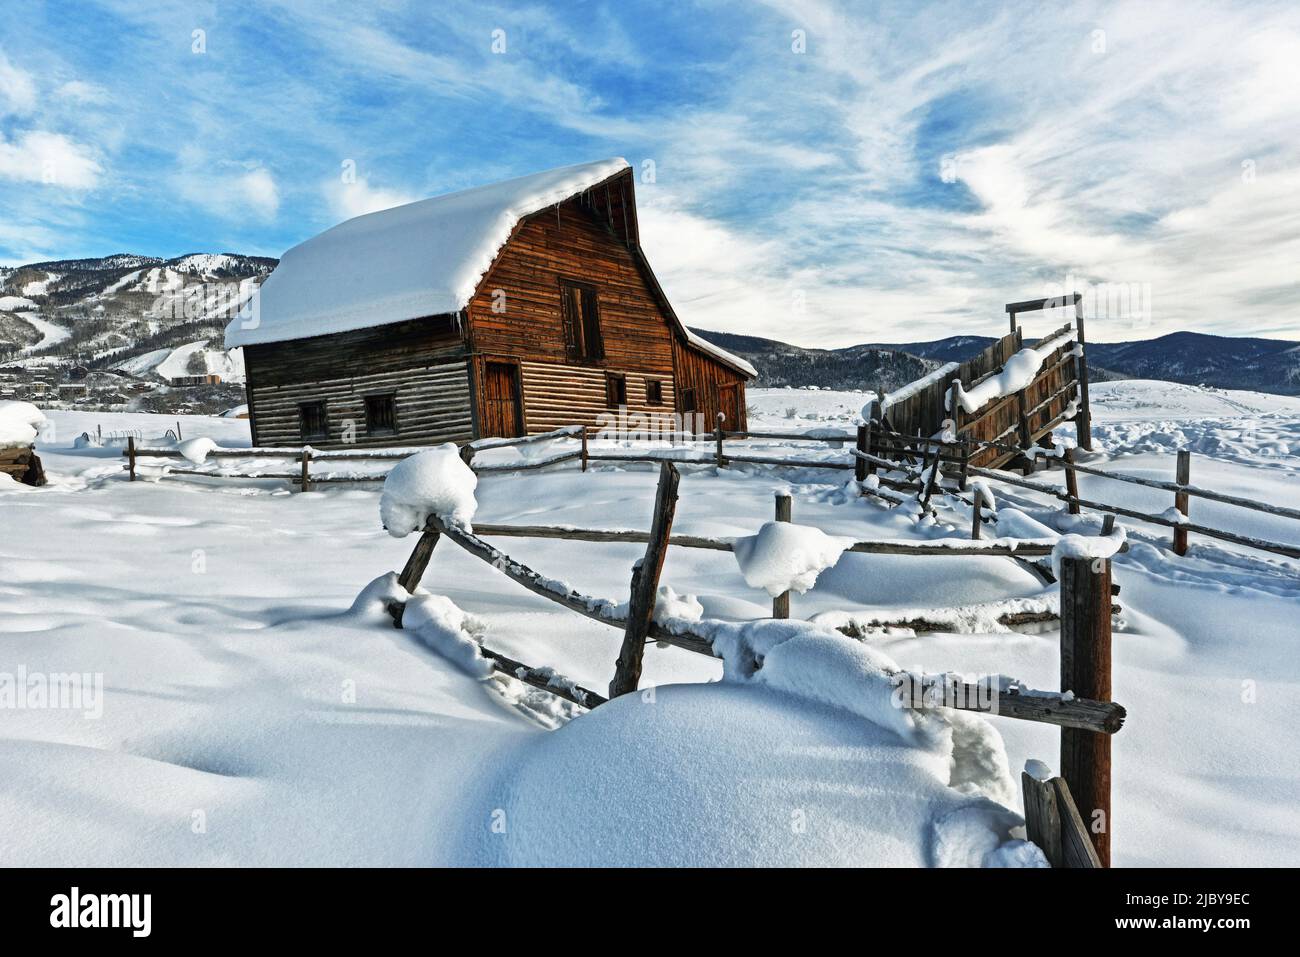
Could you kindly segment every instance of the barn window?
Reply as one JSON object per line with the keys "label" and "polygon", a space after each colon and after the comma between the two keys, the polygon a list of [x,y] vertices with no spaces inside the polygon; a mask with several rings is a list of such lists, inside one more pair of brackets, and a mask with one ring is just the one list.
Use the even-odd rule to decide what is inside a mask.
{"label": "barn window", "polygon": [[597,289],[592,285],[560,279],[562,321],[567,354],[571,359],[596,360],[604,357],[603,340],[601,333]]}
{"label": "barn window", "polygon": [[368,435],[378,435],[393,434],[397,432],[396,419],[395,394],[386,394],[370,395],[365,397],[366,422]]}
{"label": "barn window", "polygon": [[606,376],[607,407],[616,408],[627,405],[627,385],[626,376],[620,373],[608,372]]}
{"label": "barn window", "polygon": [[655,379],[647,379],[645,384],[647,405],[657,406],[663,404],[663,397],[662,384],[661,380]]}
{"label": "barn window", "polygon": [[681,411],[684,413],[697,411],[696,398],[696,390],[692,388],[682,390],[681,395]]}
{"label": "barn window", "polygon": [[300,432],[303,442],[326,439],[329,435],[326,405],[325,401],[316,401],[300,404]]}

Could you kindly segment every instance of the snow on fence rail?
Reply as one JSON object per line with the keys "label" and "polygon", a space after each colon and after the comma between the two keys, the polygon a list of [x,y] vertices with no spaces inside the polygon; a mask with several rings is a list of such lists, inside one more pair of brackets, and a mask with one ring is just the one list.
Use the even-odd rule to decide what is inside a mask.
{"label": "snow on fence rail", "polygon": [[[836,633],[826,623],[780,620],[781,605],[774,601],[774,619],[736,623],[655,615],[660,576],[667,549],[672,546],[736,551],[737,540],[671,535],[680,475],[672,463],[662,462],[650,531],[579,529],[555,526],[464,525],[431,514],[396,583],[407,597],[391,596],[387,606],[395,626],[402,627],[407,600],[415,595],[438,543],[444,538],[497,569],[519,585],[578,614],[625,632],[607,698],[547,669],[527,665],[480,645],[478,650],[493,669],[590,709],[639,688],[645,645],[652,641],[733,663],[738,647],[751,658],[752,668],[762,668],[765,642],[777,643],[794,635]],[[1110,737],[1123,726],[1125,708],[1110,700],[1111,586],[1110,555],[1122,545],[1123,535],[1112,535],[1113,517],[1103,537],[1053,545],[1061,566],[1061,694],[1028,689],[1000,676],[980,684],[969,684],[953,675],[924,676],[898,671],[888,677],[903,694],[895,704],[916,709],[953,708],[1057,725],[1061,730],[1063,806],[1071,806],[1070,793],[1075,794],[1091,820],[1100,812],[1108,827],[1088,836],[1093,856],[1080,852],[1062,858],[1059,843],[1045,849],[1052,859],[1068,866],[1105,866],[1109,864],[1110,780]],[[645,542],[646,554],[632,566],[627,604],[586,595],[525,565],[485,541],[483,536],[556,538],[583,542],[606,541]],[[867,552],[982,555],[1013,544],[992,542],[922,543],[841,542],[842,550]],[[1035,811],[1032,827],[1042,835],[1047,818]],[[789,509],[778,505],[778,521],[789,521]],[[1046,543],[1016,543],[1016,547],[1044,548]]]}
{"label": "snow on fence rail", "polygon": [[[853,471],[863,494],[899,506],[912,498],[933,515],[930,501],[935,492],[954,494],[975,511],[975,529],[996,520],[980,508],[979,497],[964,498],[971,475],[1015,485],[1064,501],[1073,514],[1085,507],[1173,529],[1174,553],[1186,554],[1188,532],[1287,557],[1300,559],[1300,547],[1239,534],[1188,521],[1188,499],[1195,497],[1300,521],[1300,509],[1230,495],[1190,484],[1190,453],[1179,451],[1175,482],[1166,482],[1075,463],[1072,449],[1046,449],[1034,444],[1023,448],[999,442],[910,436],[885,428],[878,420],[858,426],[856,435],[828,430],[798,433],[723,430],[721,416],[713,435],[713,453],[690,454],[691,449],[679,447],[662,450],[591,451],[588,427],[575,425],[524,437],[479,439],[462,445],[462,456],[481,474],[535,470],[576,460],[584,472],[592,462],[656,463],[669,460],[680,465],[755,465],[782,468]],[[169,474],[222,478],[288,480],[305,492],[317,484],[383,481],[386,474],[311,474],[312,463],[355,461],[400,461],[423,450],[418,447],[399,448],[318,450],[308,447],[211,448],[203,458],[298,460],[295,471],[258,471],[226,474],[193,468],[169,468]],[[1079,497],[1076,472],[1173,493],[1177,519]],[[724,443],[751,439],[817,443],[838,447],[853,442],[848,461],[820,460],[729,453]],[[983,450],[1020,457],[1023,467],[1032,470],[1036,462],[1046,457],[1066,471],[1066,491],[972,464]],[[561,440],[578,439],[579,448],[532,461],[474,465],[473,458],[478,452]],[[138,458],[187,458],[178,448],[141,448],[128,436],[126,468],[134,481]],[[941,476],[957,480],[956,491],[940,486]],[[902,472],[902,480],[877,474],[879,470]]]}

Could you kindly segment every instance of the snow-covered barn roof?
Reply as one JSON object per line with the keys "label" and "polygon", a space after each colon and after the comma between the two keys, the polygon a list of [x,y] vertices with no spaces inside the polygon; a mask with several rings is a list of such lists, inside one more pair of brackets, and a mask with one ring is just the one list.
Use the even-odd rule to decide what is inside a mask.
{"label": "snow-covered barn roof", "polygon": [[[593,187],[630,168],[624,158],[613,158],[546,171],[428,199],[352,218],[288,250],[261,288],[257,301],[226,326],[226,344],[229,348],[338,333],[459,311],[469,303],[478,284],[520,220]],[[693,345],[754,376],[750,365],[682,329]]]}

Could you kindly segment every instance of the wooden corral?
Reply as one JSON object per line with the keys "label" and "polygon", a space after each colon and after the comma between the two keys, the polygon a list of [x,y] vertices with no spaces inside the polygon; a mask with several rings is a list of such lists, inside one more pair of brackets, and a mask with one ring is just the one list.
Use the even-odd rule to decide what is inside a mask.
{"label": "wooden corral", "polygon": [[[290,333],[278,334],[276,308],[263,297],[259,322],[267,331],[245,334],[236,319],[227,331],[228,345],[244,345],[248,398],[255,445],[309,444],[315,447],[410,445],[542,433],[570,423],[597,429],[623,416],[637,417],[663,432],[686,417],[686,429],[708,432],[722,413],[729,429],[745,429],[745,382],[754,375],[750,366],[690,334],[671,308],[639,245],[632,170],[624,164],[592,164],[592,179],[564,199],[549,201],[518,217],[508,237],[460,310],[317,336],[301,335],[312,326],[297,319]],[[398,210],[366,216],[370,232],[383,232],[386,215]],[[288,253],[279,270],[297,269]],[[458,194],[446,198],[455,212]],[[438,214],[425,212],[436,227]]]}
{"label": "wooden corral", "polygon": [[[1006,306],[1012,317],[1012,331],[971,359],[944,367],[911,388],[880,410],[879,420],[889,430],[911,436],[932,437],[948,430],[954,441],[972,443],[976,448],[969,458],[972,465],[995,468],[1017,458],[1017,449],[1028,450],[1066,422],[1071,406],[1080,447],[1091,448],[1083,324],[1078,293],[1061,300],[1034,300]],[[1044,359],[1037,375],[1025,389],[993,400],[973,412],[966,412],[955,399],[952,385],[958,381],[967,392],[1001,371],[1007,360],[1026,347],[1023,332],[1014,319],[1020,313],[1073,304],[1076,319],[1028,345],[1038,349],[1055,342],[1056,346]],[[900,451],[887,443],[867,449],[873,454],[891,455]],[[947,455],[955,458],[958,452],[948,449]]]}

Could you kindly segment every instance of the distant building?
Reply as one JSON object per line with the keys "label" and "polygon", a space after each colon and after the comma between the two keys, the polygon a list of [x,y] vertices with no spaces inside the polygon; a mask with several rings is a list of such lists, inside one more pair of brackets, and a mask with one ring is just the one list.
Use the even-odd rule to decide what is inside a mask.
{"label": "distant building", "polygon": [[221,375],[216,374],[206,374],[202,375],[192,375],[172,377],[169,381],[169,384],[174,387],[188,387],[204,385],[213,385],[222,383]]}
{"label": "distant building", "polygon": [[89,390],[85,384],[77,383],[63,383],[58,386],[58,395],[61,400],[70,399],[74,399],[86,396]]}

